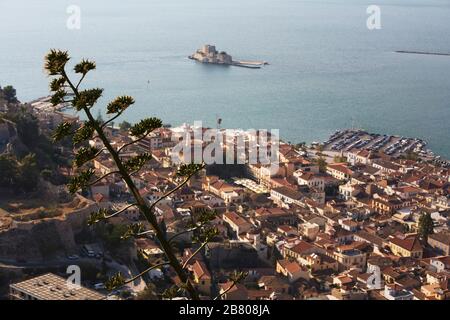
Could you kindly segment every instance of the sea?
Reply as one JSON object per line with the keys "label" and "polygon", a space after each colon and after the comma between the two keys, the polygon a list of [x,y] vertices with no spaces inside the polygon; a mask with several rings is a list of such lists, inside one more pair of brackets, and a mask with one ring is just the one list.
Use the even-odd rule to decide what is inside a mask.
{"label": "sea", "polygon": [[[222,119],[221,127],[248,129],[279,129],[282,139],[293,143],[323,141],[336,130],[344,128],[361,128],[372,132],[425,139],[434,153],[450,159],[450,56],[407,54],[394,52],[400,50],[450,53],[450,0],[230,0],[224,1],[202,0],[0,0],[0,86],[11,84],[17,89],[19,99],[24,102],[48,95],[48,79],[43,70],[44,55],[52,48],[68,50],[74,64],[84,57],[96,60],[97,70],[88,76],[85,87],[100,87],[106,90],[97,110],[103,110],[108,101],[119,95],[132,95],[137,103],[121,118],[134,123],[144,117],[156,116],[173,125],[202,121],[205,126],[215,127],[218,119]],[[211,44],[238,59],[266,61],[270,64],[258,70],[201,64],[186,58],[204,44]]]}

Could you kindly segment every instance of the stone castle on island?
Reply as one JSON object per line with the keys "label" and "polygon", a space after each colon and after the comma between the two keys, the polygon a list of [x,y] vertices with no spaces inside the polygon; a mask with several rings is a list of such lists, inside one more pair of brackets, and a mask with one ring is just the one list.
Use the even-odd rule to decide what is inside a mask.
{"label": "stone castle on island", "polygon": [[237,61],[233,60],[232,56],[228,54],[224,51],[218,51],[214,45],[210,45],[206,44],[201,48],[196,51],[193,55],[189,56],[190,59],[195,60],[202,63],[224,65],[230,65],[251,68],[261,68],[261,66],[269,64],[267,62],[259,61]]}
{"label": "stone castle on island", "polygon": [[230,65],[233,63],[232,56],[228,54],[224,51],[219,52],[217,51],[215,46],[209,45],[204,45],[202,48],[197,50],[191,57],[193,59],[203,63],[222,64]]}

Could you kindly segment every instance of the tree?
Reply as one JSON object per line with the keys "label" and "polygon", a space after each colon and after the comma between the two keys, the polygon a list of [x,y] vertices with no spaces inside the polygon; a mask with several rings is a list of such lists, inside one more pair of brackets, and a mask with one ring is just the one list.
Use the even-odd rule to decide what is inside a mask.
{"label": "tree", "polygon": [[16,181],[17,173],[17,164],[16,160],[12,157],[8,155],[0,155],[0,186],[4,187],[9,188],[15,185]]}
{"label": "tree", "polygon": [[130,291],[128,290],[123,290],[125,291],[121,291],[120,294],[119,294],[122,299],[128,299],[132,297],[132,295]]}
{"label": "tree", "polygon": [[19,188],[26,192],[29,192],[35,190],[38,184],[39,178],[40,173],[36,162],[36,158],[34,154],[27,154],[19,163],[18,172],[19,170],[18,184],[17,182]]}
{"label": "tree", "polygon": [[317,157],[315,161],[319,167],[319,171],[323,173],[325,173],[327,168],[327,163],[325,159],[321,156],[318,158]]}
{"label": "tree", "polygon": [[335,155],[333,161],[336,163],[342,163],[347,162],[347,158],[345,156],[341,155]]}
{"label": "tree", "polygon": [[96,121],[101,122],[99,123],[103,123],[104,122],[102,114],[100,110],[98,110],[96,118]]}
{"label": "tree", "polygon": [[306,151],[307,147],[306,142],[299,142],[301,143],[297,143],[295,146],[295,147],[297,150]]}
{"label": "tree", "polygon": [[270,250],[267,251],[270,256],[269,258],[271,263],[275,266],[278,260],[282,258],[282,257],[279,252],[276,246],[274,245],[272,245]]}
{"label": "tree", "polygon": [[156,289],[154,285],[150,283],[148,285],[147,283],[147,288],[137,294],[136,300],[156,300],[158,297],[156,293],[155,292]]}
{"label": "tree", "polygon": [[102,226],[104,228],[98,228],[97,230],[106,247],[108,247],[109,250],[113,250],[117,248],[121,243],[122,238],[123,234],[127,231],[127,227],[126,225],[118,224],[106,224]]}
{"label": "tree", "polygon": [[20,160],[10,155],[0,155],[0,186],[2,187],[9,188],[16,192],[18,191],[29,192],[34,191],[38,184],[40,173],[36,163],[35,154],[28,154]]}
{"label": "tree", "polygon": [[166,238],[167,234],[167,228],[164,218],[160,223],[159,225],[162,231],[163,236]]}
{"label": "tree", "polygon": [[125,131],[124,132],[129,130],[132,126],[131,123],[130,123],[126,121],[122,121],[124,122],[120,123],[119,127],[121,131]]}
{"label": "tree", "polygon": [[423,240],[427,241],[429,235],[434,233],[434,223],[430,213],[424,212],[426,213],[422,213],[421,217],[419,218],[418,227],[418,231],[419,235]]}
{"label": "tree", "polygon": [[38,143],[40,135],[39,132],[39,127],[37,119],[27,114],[18,113],[15,117],[14,121],[17,127],[17,132],[20,139],[29,149],[34,150]]}
{"label": "tree", "polygon": [[2,89],[3,97],[8,103],[17,103],[18,101],[16,95],[16,90],[13,86],[9,85],[7,86],[6,86]]}
{"label": "tree", "polygon": [[[70,103],[75,110],[84,113],[88,120],[82,126],[74,131],[71,123],[65,122],[60,124],[56,129],[53,135],[54,140],[58,141],[72,134],[72,139],[74,146],[80,146],[95,135],[102,141],[104,148],[100,149],[93,147],[80,147],[74,157],[74,166],[78,174],[71,178],[68,187],[70,192],[74,193],[84,190],[109,175],[114,174],[121,177],[127,186],[135,201],[116,212],[110,214],[107,210],[103,209],[93,212],[88,220],[90,225],[103,221],[120,214],[131,207],[137,207],[143,217],[150,225],[166,257],[166,261],[152,266],[132,278],[127,280],[119,273],[111,277],[106,283],[107,288],[111,290],[121,287],[139,277],[156,268],[166,265],[170,265],[181,281],[182,286],[173,288],[166,293],[164,297],[173,297],[182,292],[186,291],[192,299],[198,300],[199,296],[186,269],[189,261],[204,248],[211,239],[218,234],[218,230],[209,224],[216,216],[214,212],[207,211],[200,213],[189,229],[167,239],[159,224],[155,212],[155,208],[158,203],[182,188],[196,174],[204,168],[204,164],[181,164],[177,171],[177,177],[179,184],[173,189],[165,193],[162,197],[150,204],[142,197],[137,187],[133,181],[132,176],[140,171],[151,158],[149,153],[141,153],[128,160],[121,160],[122,151],[144,139],[152,132],[158,128],[162,127],[162,120],[153,117],[144,119],[130,127],[129,133],[135,139],[117,148],[112,145],[104,131],[108,125],[135,103],[134,99],[129,96],[119,96],[106,105],[106,113],[113,116],[105,122],[100,119],[95,119],[92,113],[92,108],[102,95],[103,89],[97,88],[81,90],[80,85],[90,71],[95,70],[96,66],[95,61],[83,60],[74,66],[74,72],[79,76],[76,82],[71,79],[66,70],[66,66],[70,59],[67,51],[51,50],[45,58],[45,68],[49,75],[53,77],[50,84],[52,95],[51,102],[55,105],[65,102]],[[193,232],[195,241],[201,243],[200,247],[182,264],[175,254],[172,245],[174,240],[177,236],[187,232]],[[102,153],[108,153],[118,169],[98,178],[89,164]],[[122,235],[122,239],[142,236],[151,231],[145,229],[142,223],[127,225],[127,231]]]}

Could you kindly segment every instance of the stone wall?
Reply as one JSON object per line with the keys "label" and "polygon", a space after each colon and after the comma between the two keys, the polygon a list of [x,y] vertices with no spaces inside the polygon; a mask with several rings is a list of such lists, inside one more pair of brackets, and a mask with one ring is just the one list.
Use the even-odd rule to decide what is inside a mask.
{"label": "stone wall", "polygon": [[212,270],[236,268],[244,268],[267,267],[264,263],[258,259],[257,251],[250,246],[245,244],[217,243],[210,243],[207,247],[205,254]]}
{"label": "stone wall", "polygon": [[83,198],[82,200],[86,202],[86,206],[80,209],[75,210],[59,217],[25,222],[15,221],[9,229],[0,231],[0,260],[5,260],[9,261],[14,260],[18,261],[37,262],[45,260],[48,256],[57,251],[71,252],[75,246],[74,235],[81,230],[90,213],[97,208],[96,204]]}

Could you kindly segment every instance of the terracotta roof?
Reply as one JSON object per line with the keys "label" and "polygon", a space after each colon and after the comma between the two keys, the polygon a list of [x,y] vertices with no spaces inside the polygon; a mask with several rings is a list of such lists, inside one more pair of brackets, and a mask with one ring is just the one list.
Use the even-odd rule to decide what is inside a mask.
{"label": "terracotta roof", "polygon": [[268,299],[273,292],[272,290],[256,290],[252,289],[247,291],[248,293],[248,298],[251,300],[257,300],[265,298]]}
{"label": "terracotta roof", "polygon": [[232,188],[234,187],[229,184],[223,181],[218,181],[211,184],[211,187],[217,190],[219,190]]}
{"label": "terracotta roof", "polygon": [[353,280],[351,277],[350,277],[346,275],[340,275],[342,276],[338,276],[337,279],[343,284],[348,284],[354,281]]}
{"label": "terracotta roof", "polygon": [[146,238],[137,238],[136,240],[135,238],[135,243],[138,248],[142,249],[155,248],[159,248],[159,247],[153,240]]}
{"label": "terracotta roof", "polygon": [[245,292],[246,290],[245,286],[241,284],[238,283],[234,285],[232,281],[229,281],[225,283],[219,283],[219,285],[220,289],[224,291],[229,290],[228,293],[230,293],[241,290]]}
{"label": "terracotta roof", "polygon": [[396,171],[400,169],[400,166],[397,165],[389,161],[381,160],[381,159],[379,160],[375,160],[374,163],[375,164],[387,169],[391,170],[395,170]]}
{"label": "terracotta roof", "polygon": [[198,279],[211,279],[211,277],[210,273],[205,264],[202,261],[196,260],[192,267],[193,272]]}
{"label": "terracotta roof", "polygon": [[432,190],[442,188],[442,184],[439,183],[439,182],[432,180],[428,179],[423,181],[422,180],[419,184],[419,187],[425,190]]}
{"label": "terracotta roof", "polygon": [[416,192],[420,192],[420,189],[412,186],[404,186],[396,188],[395,189],[396,191],[404,193],[404,192],[409,193]]}
{"label": "terracotta roof", "polygon": [[302,268],[300,264],[296,262],[291,262],[293,263],[289,263],[286,267],[286,269],[290,274],[294,274],[298,272],[302,271]]}
{"label": "terracotta roof", "polygon": [[282,260],[278,260],[279,264],[289,273],[292,274],[294,274],[303,270],[300,264],[295,261]]}
{"label": "terracotta roof", "polygon": [[353,173],[354,172],[345,165],[346,164],[340,163],[337,163],[333,164],[328,164],[327,167],[334,170],[341,172],[348,175],[352,175]]}
{"label": "terracotta roof", "polygon": [[391,237],[390,242],[408,251],[419,251],[423,250],[423,249],[416,235],[412,236],[409,236],[403,239],[398,237]]}
{"label": "terracotta roof", "polygon": [[259,286],[260,285],[269,286],[273,286],[278,287],[282,286],[282,287],[287,285],[286,281],[282,278],[277,276],[271,275],[264,275],[266,276],[262,276],[258,281]]}
{"label": "terracotta roof", "polygon": [[401,274],[397,272],[391,267],[387,267],[382,270],[382,274],[394,279],[395,279],[401,276]]}
{"label": "terracotta roof", "polygon": [[366,149],[364,149],[360,151],[357,154],[358,156],[366,158],[371,158],[375,157],[372,152]]}
{"label": "terracotta roof", "polygon": [[313,173],[307,172],[302,174],[298,177],[301,179],[307,181],[311,180],[317,176]]}
{"label": "terracotta roof", "polygon": [[450,269],[450,256],[444,256],[440,257],[436,257],[431,259],[436,260],[437,260],[443,263],[444,264],[446,269]]}
{"label": "terracotta roof", "polygon": [[153,150],[152,151],[152,155],[157,158],[159,158],[165,156],[165,154],[163,150],[159,149],[155,149]]}
{"label": "terracotta roof", "polygon": [[364,240],[368,242],[376,245],[380,247],[381,247],[383,243],[383,239],[377,236],[378,235],[371,234],[365,231],[359,231],[356,233],[356,237],[357,236]]}
{"label": "terracotta roof", "polygon": [[255,210],[255,214],[256,216],[273,215],[284,215],[289,213],[285,210],[285,209],[277,207],[273,208],[266,208],[262,207]]}
{"label": "terracotta roof", "polygon": [[296,188],[294,187],[296,186],[291,183],[285,178],[277,178],[275,177],[270,179],[272,186],[283,186],[293,189],[291,188]]}
{"label": "terracotta roof", "polygon": [[238,226],[243,226],[241,225],[249,224],[249,222],[234,212],[225,212],[223,216],[227,218],[229,220],[234,224]]}
{"label": "terracotta roof", "polygon": [[299,200],[303,198],[303,195],[299,192],[287,187],[281,187],[277,188],[271,189],[275,192],[279,193],[288,198],[294,199],[295,200]]}
{"label": "terracotta roof", "polygon": [[184,195],[193,195],[194,193],[191,188],[187,187],[182,188],[181,191],[180,189],[178,193]]}
{"label": "terracotta roof", "polygon": [[97,202],[99,202],[106,201],[107,199],[104,195],[100,193],[97,193],[93,195],[93,199]]}
{"label": "terracotta roof", "polygon": [[282,155],[286,157],[291,156],[299,156],[299,155],[295,150],[295,148],[291,145],[287,144],[284,144],[279,146],[279,151]]}
{"label": "terracotta roof", "polygon": [[293,227],[289,225],[282,225],[278,226],[278,229],[282,231],[280,232],[284,232],[295,231],[297,230]]}
{"label": "terracotta roof", "polygon": [[443,231],[438,233],[429,235],[428,238],[445,244],[448,245],[450,245],[450,232],[445,232]]}
{"label": "terracotta roof", "polygon": [[292,251],[296,253],[301,255],[309,250],[313,249],[314,247],[313,245],[302,240],[300,240],[300,242],[296,245],[290,249]]}

